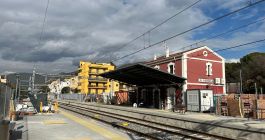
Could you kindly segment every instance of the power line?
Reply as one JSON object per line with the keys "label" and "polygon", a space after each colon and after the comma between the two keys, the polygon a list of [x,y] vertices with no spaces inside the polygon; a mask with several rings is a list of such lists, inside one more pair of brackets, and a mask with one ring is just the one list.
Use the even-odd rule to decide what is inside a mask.
{"label": "power line", "polygon": [[181,35],[185,34],[186,33],[194,30],[204,26],[221,19],[236,13],[253,6],[265,1],[265,0],[261,0],[246,6],[233,11],[225,14],[209,21],[192,28],[185,31],[169,37],[164,39],[160,41],[143,48],[129,54],[123,56],[119,58],[113,60],[110,62],[116,62],[114,61],[120,60],[127,57],[137,53],[154,46],[162,43],[169,40]]}
{"label": "power line", "polygon": [[[265,41],[265,37],[264,39],[262,39],[250,42],[238,45],[234,46],[221,49],[215,50],[214,51],[210,52],[210,54],[214,53],[228,50],[241,47],[254,44]],[[197,56],[203,56],[203,54],[197,54],[199,55],[194,55]],[[183,58],[179,59],[177,60],[183,60],[181,59]],[[183,59],[187,59],[189,58],[185,58]]]}
{"label": "power line", "polygon": [[49,0],[47,0],[47,3],[45,11],[44,19],[43,20],[41,32],[39,40],[39,46],[40,44],[40,43],[42,39],[43,34],[45,26],[46,19],[47,17],[47,13],[49,4]]}
{"label": "power line", "polygon": [[187,48],[200,43],[208,41],[212,39],[217,38],[226,34],[229,33],[233,32],[238,30],[249,26],[265,20],[265,16],[264,18],[262,18],[253,22],[250,22],[250,23],[239,26],[225,32],[212,36],[211,36],[206,39],[196,42],[186,46],[174,51],[174,52],[180,50]]}
{"label": "power line", "polygon": [[216,50],[213,52],[218,52],[227,50],[236,48],[248,45],[254,44],[265,41],[265,39],[260,39],[262,40],[259,40],[247,43],[242,44],[235,46],[222,49]]}
{"label": "power line", "polygon": [[[126,47],[127,46],[133,42],[137,40],[142,37],[144,37],[147,33],[149,38],[148,40],[150,43],[150,32],[152,32],[152,31],[160,26],[161,26],[175,17],[180,14],[192,7],[201,1],[202,0],[197,0],[197,1],[189,5],[180,11],[173,15],[168,18],[155,26],[154,27],[150,29],[138,36],[127,43],[118,48],[116,51]],[[95,60],[95,62],[101,60],[99,59],[97,60]]]}
{"label": "power line", "polygon": [[[262,39],[246,43],[240,44],[238,45],[225,48],[216,50],[214,50],[208,53],[208,54],[212,54],[218,52],[224,51],[237,48],[245,46],[254,44],[258,43],[263,42],[265,41],[265,37],[264,39]],[[175,61],[181,61],[179,60],[190,59],[188,58],[177,58],[179,59],[175,59]],[[196,54],[198,55],[194,55],[193,57],[203,56],[203,54]]]}
{"label": "power line", "polygon": [[211,36],[206,39],[199,41],[196,42],[188,45],[184,47],[178,49],[172,52],[178,52],[176,51],[182,50],[184,49],[200,43],[208,41],[212,39],[217,38],[226,34],[229,33],[233,32],[238,30],[249,26],[265,20],[265,16],[264,18],[259,19],[253,22],[252,22],[239,26],[227,31],[221,33],[213,36]]}

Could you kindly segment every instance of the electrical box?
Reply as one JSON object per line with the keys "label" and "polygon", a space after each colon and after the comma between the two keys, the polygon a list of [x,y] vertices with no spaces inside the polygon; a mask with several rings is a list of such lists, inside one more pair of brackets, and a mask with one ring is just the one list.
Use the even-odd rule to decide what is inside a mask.
{"label": "electrical box", "polygon": [[215,78],[214,82],[216,83],[214,84],[220,84],[221,82],[221,78]]}
{"label": "electrical box", "polygon": [[205,90],[196,89],[192,90],[187,90],[185,98],[186,98],[186,102],[187,110],[189,111],[202,112],[211,111],[214,105],[213,104],[213,91],[211,90]]}

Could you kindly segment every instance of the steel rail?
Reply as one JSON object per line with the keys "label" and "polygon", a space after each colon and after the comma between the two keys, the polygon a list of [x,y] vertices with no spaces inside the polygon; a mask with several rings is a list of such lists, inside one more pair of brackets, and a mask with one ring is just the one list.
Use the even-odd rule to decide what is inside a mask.
{"label": "steel rail", "polygon": [[[132,123],[136,123],[136,124],[144,126],[149,128],[156,129],[159,131],[161,131],[179,136],[186,137],[184,138],[201,139],[209,139],[210,136],[210,138],[219,139],[229,139],[227,138],[210,134],[196,131],[172,126],[164,124],[158,123],[151,121],[144,120],[137,118],[124,115],[117,114],[104,111],[100,111],[93,109],[89,108],[89,109],[84,106],[70,104],[64,103],[60,103],[65,105],[64,106],[64,107],[66,106],[70,107],[68,109],[74,108],[80,111],[88,111],[97,114],[101,114],[99,115],[105,116]],[[138,112],[138,113],[142,114],[139,112]],[[199,138],[200,137],[202,138]]]}

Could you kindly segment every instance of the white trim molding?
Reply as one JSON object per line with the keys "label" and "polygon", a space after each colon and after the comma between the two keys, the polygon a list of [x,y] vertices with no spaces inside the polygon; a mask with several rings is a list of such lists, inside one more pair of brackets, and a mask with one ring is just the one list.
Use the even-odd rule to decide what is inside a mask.
{"label": "white trim molding", "polygon": [[223,60],[222,67],[223,77],[224,83],[223,88],[223,92],[226,96],[226,81],[225,68],[225,60]]}
{"label": "white trim molding", "polygon": [[197,60],[206,61],[219,63],[223,63],[223,61],[212,60],[208,59],[199,58],[193,57],[188,57],[186,58]]}
{"label": "white trim molding", "polygon": [[185,81],[186,82],[183,86],[183,93],[186,92],[187,88],[187,84],[188,80],[187,82],[188,79],[187,78],[187,59],[188,59],[186,54],[184,53],[183,52],[182,59],[182,77],[186,78],[187,80]]}
{"label": "white trim molding", "polygon": [[[215,55],[223,60],[225,60],[222,56],[218,54],[208,47],[206,46],[202,46],[204,47],[200,47],[196,49],[189,51],[188,51],[182,54],[187,54],[185,55],[190,54],[197,51],[204,49],[206,49],[211,53]],[[209,56],[209,53],[208,54]]]}
{"label": "white trim molding", "polygon": [[187,85],[200,85],[204,86],[204,85],[217,86],[225,86],[223,85],[217,85],[213,84],[201,83],[187,83]]}

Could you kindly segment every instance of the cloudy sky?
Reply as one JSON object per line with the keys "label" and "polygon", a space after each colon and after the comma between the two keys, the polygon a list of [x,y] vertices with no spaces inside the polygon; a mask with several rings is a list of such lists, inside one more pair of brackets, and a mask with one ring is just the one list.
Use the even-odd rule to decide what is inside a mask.
{"label": "cloudy sky", "polygon": [[[164,39],[168,37],[182,32],[199,25],[224,14],[245,6],[251,1],[254,2],[258,0],[203,0],[188,10],[180,14],[168,22],[125,47],[120,48],[126,43],[193,3],[198,0],[50,0],[43,35],[40,40],[42,26],[47,0],[1,0],[0,11],[0,73],[17,72],[30,72],[35,65],[39,73],[53,73],[74,71],[77,67],[79,60],[88,60],[102,62],[108,62],[122,56]],[[193,43],[252,22],[259,20],[260,21],[247,27],[214,39],[198,44],[198,46],[202,45],[206,45],[214,50],[237,45],[265,38],[265,20],[262,20],[265,16],[265,1],[253,7],[193,31],[177,37],[166,42],[171,52],[178,51],[183,47]],[[260,43],[222,52],[219,53],[229,61],[236,61],[241,57],[251,52],[259,51],[265,53],[265,42]],[[165,51],[161,43],[151,48],[116,62],[114,63],[118,65],[131,62],[151,59],[155,55],[163,55]]]}

